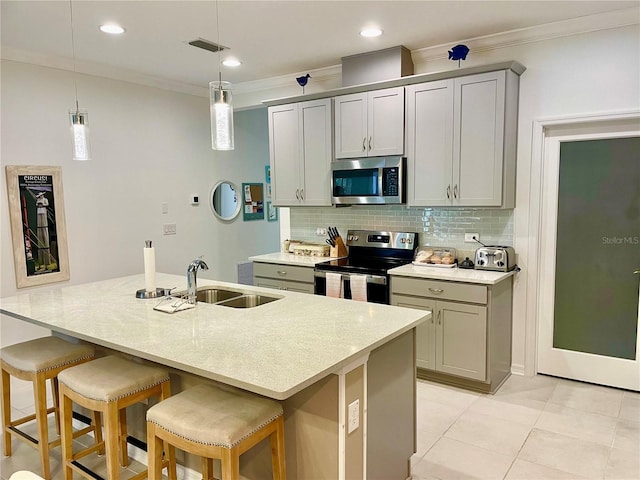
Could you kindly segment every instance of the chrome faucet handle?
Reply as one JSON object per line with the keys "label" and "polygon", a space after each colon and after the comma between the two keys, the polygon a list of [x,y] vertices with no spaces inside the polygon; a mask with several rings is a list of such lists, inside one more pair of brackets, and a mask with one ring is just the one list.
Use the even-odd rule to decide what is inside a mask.
{"label": "chrome faucet handle", "polygon": [[208,270],[208,266],[204,260],[202,260],[202,256],[195,258],[189,265],[187,270],[190,271],[197,271],[199,268],[204,270]]}

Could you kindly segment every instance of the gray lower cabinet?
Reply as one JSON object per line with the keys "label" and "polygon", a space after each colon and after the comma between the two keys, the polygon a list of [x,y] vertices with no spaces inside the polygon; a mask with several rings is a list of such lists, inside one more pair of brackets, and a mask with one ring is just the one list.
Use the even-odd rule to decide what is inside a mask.
{"label": "gray lower cabinet", "polygon": [[314,267],[285,265],[281,264],[254,262],[253,271],[255,286],[314,294]]}
{"label": "gray lower cabinet", "polygon": [[482,285],[414,278],[391,276],[391,305],[426,310],[432,313],[431,319],[416,329],[416,356],[419,377],[485,392],[494,392],[510,374],[511,362],[511,326],[512,282],[510,277],[496,285]]}

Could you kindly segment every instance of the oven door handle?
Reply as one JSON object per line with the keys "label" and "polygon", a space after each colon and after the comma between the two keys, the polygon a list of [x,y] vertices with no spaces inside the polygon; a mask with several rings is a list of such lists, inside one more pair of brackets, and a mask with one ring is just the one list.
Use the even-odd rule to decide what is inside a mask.
{"label": "oven door handle", "polygon": [[[378,275],[366,275],[366,282],[369,283],[374,284],[387,285],[387,277]],[[321,278],[326,278],[326,272],[324,271],[314,270],[314,277]],[[350,281],[350,274],[342,274],[342,281]]]}

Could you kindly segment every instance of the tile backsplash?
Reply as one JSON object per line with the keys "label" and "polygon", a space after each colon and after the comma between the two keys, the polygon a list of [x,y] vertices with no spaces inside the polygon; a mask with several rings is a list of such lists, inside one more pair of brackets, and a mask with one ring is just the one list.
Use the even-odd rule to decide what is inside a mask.
{"label": "tile backsplash", "polygon": [[345,237],[348,229],[355,229],[405,231],[418,232],[420,245],[452,247],[456,248],[459,260],[463,260],[467,255],[472,259],[479,244],[465,243],[464,238],[465,232],[479,233],[481,242],[491,245],[513,245],[513,210],[466,209],[452,208],[433,208],[398,206],[354,206],[350,207],[295,207],[290,209],[291,239],[323,243],[326,236],[316,236],[316,229],[335,225]]}

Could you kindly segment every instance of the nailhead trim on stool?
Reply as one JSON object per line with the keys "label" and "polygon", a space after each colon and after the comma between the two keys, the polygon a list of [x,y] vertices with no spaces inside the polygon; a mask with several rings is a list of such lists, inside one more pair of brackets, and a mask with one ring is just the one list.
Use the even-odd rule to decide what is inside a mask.
{"label": "nailhead trim on stool", "polygon": [[[127,442],[126,407],[156,395],[161,401],[170,397],[169,374],[165,369],[141,364],[116,356],[107,356],[66,370],[59,376],[60,390],[60,403],[62,419],[62,457],[65,480],[72,480],[72,470],[89,479],[94,478],[81,467],[78,460],[91,453],[106,450],[108,480],[117,479],[119,475],[119,465],[125,468],[128,464]],[[101,433],[96,435],[95,445],[76,453],[72,451],[71,430],[72,402],[103,415],[105,435],[104,441]],[[131,479],[142,479],[148,475],[145,470]],[[175,466],[168,478],[176,480]],[[172,451],[167,450],[168,456],[173,457]]]}
{"label": "nailhead trim on stool", "polygon": [[[51,478],[50,471],[49,450],[60,444],[59,438],[49,442],[47,414],[55,413],[56,428],[59,432],[58,387],[58,374],[64,370],[91,360],[95,353],[90,345],[71,343],[53,335],[5,347],[0,351],[2,376],[2,400],[4,452],[5,456],[11,456],[11,434],[39,450],[42,473],[46,480]],[[11,420],[10,376],[33,382],[34,402],[36,413],[19,419]],[[36,420],[39,441],[23,433],[16,427],[35,419]],[[47,409],[46,396],[46,380],[50,380],[53,393],[54,406]],[[78,435],[92,431],[93,427],[81,430]]]}
{"label": "nailhead trim on stool", "polygon": [[161,469],[158,463],[161,452],[161,440],[187,452],[203,457],[203,479],[211,479],[212,459],[220,459],[222,463],[222,480],[234,480],[239,478],[239,456],[265,438],[270,438],[274,479],[282,480],[286,479],[285,466],[283,408],[278,402],[239,390],[229,391],[210,385],[200,385],[184,391],[150,408],[147,412],[147,434],[149,465],[149,479],[154,480],[161,480]]}

